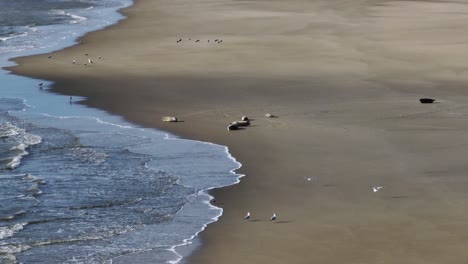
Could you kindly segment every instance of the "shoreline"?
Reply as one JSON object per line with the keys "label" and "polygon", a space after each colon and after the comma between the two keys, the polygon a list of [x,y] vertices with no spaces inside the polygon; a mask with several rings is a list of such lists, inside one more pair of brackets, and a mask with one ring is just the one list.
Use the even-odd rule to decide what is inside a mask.
{"label": "shoreline", "polygon": [[[235,173],[247,175],[240,183],[210,191],[224,211],[223,216],[200,234],[204,246],[186,260],[191,263],[311,263],[377,263],[458,263],[466,259],[466,241],[467,199],[464,189],[468,184],[462,175],[468,168],[463,158],[468,152],[463,146],[468,140],[463,119],[467,113],[468,93],[464,89],[468,79],[460,73],[468,69],[462,35],[466,18],[451,11],[468,9],[464,3],[451,3],[366,1],[347,5],[339,2],[318,1],[313,3],[298,1],[291,5],[258,1],[233,4],[228,1],[177,2],[141,0],[121,12],[128,18],[106,29],[89,33],[83,39],[85,43],[54,52],[54,60],[45,62],[43,55],[15,59],[21,66],[7,68],[17,74],[55,81],[51,92],[88,98],[82,104],[108,111],[139,125],[157,128],[183,137],[226,146],[243,166]],[[88,68],[68,63],[75,57],[82,59],[84,51],[104,59]],[[244,115],[253,119],[251,126],[239,131],[226,131],[226,125]],[[184,119],[183,123],[163,124],[159,118],[171,114]],[[437,98],[440,104],[420,105],[417,99],[428,96]],[[202,39],[200,45],[191,42],[175,43],[182,35]],[[248,210],[254,220],[247,223],[242,219]],[[273,212],[279,216],[275,224],[267,221]],[[385,186],[381,192],[373,193],[372,186]],[[213,45],[212,38],[222,38],[225,42]],[[264,116],[267,111],[280,117],[271,119]]]}

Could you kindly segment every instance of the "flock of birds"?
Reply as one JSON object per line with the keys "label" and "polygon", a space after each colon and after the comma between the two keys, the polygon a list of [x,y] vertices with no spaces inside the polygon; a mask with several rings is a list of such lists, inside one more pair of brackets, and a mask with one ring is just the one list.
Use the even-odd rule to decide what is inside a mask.
{"label": "flock of birds", "polygon": [[[252,217],[251,216],[250,212],[247,212],[246,217],[245,215],[244,220],[248,220]],[[275,221],[277,218],[276,214],[274,213],[271,217],[269,221]]]}
{"label": "flock of birds", "polygon": [[[373,185],[372,190],[374,193],[379,192],[382,188],[383,190],[383,186],[374,186]],[[249,220],[251,219],[251,214],[250,212],[246,212],[248,213],[244,216],[244,220],[248,221]],[[274,212],[269,221],[275,221],[277,218],[276,212],[275,214]],[[311,177],[304,177],[307,181],[311,181],[314,179]]]}
{"label": "flock of birds", "polygon": [[[86,65],[91,64],[95,62],[88,57],[85,63],[84,62],[84,66],[88,66]],[[38,84],[39,87],[42,91],[44,83],[42,82]],[[77,63],[76,59],[73,59],[72,62],[72,64],[76,64]],[[71,95],[69,98],[70,103],[72,103],[73,99]],[[100,56],[98,56],[98,60],[100,60],[103,58]],[[51,59],[52,59],[52,57],[51,55],[46,58]],[[89,56],[88,52],[87,54],[86,52],[85,56]],[[82,42],[79,43],[82,44]]]}
{"label": "flock of birds", "polygon": [[[93,59],[92,61],[90,57],[89,59],[88,57],[87,62],[84,63],[84,66],[90,65],[90,64],[94,63]],[[76,62],[76,59],[73,59],[72,64],[76,64],[77,60]],[[101,56],[98,56],[98,60],[101,60]],[[89,56],[90,55],[86,53],[85,56]]]}
{"label": "flock of birds", "polygon": [[[220,44],[224,41],[221,39],[216,39],[213,41],[219,44]],[[180,38],[175,42],[178,43],[179,43],[183,41],[183,40],[184,39]],[[201,41],[202,40],[198,39],[194,41],[197,43]],[[192,39],[190,38],[187,40],[192,41]],[[209,38],[207,41],[208,42],[210,42]]]}

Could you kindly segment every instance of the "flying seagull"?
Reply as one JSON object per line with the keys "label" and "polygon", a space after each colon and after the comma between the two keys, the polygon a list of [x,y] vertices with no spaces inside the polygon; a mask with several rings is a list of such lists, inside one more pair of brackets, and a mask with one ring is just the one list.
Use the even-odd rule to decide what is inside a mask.
{"label": "flying seagull", "polygon": [[277,218],[276,214],[274,213],[270,219],[270,221],[275,221]]}
{"label": "flying seagull", "polygon": [[377,192],[381,189],[383,189],[383,187],[381,186],[377,186],[379,187],[372,187],[373,192]]}
{"label": "flying seagull", "polygon": [[247,212],[246,216],[244,218],[245,220],[249,220],[251,216],[250,217],[250,212]]}

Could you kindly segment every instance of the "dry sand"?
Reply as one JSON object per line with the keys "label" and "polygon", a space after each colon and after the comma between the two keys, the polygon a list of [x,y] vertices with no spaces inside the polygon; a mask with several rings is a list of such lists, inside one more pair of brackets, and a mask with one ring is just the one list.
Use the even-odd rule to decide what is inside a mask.
{"label": "dry sand", "polygon": [[[188,259],[192,263],[270,263],[370,263],[467,263],[468,259],[468,107],[468,1],[460,1],[296,0],[288,1],[166,0],[137,0],[135,5],[123,11],[130,18],[105,30],[87,34],[82,44],[54,53],[50,60],[44,55],[17,59],[21,66],[13,68],[14,73],[56,81],[52,91],[64,94],[85,96],[87,105],[104,109],[123,116],[132,122],[173,132],[184,137],[213,142],[229,146],[231,152],[244,166],[238,171],[247,174],[240,184],[214,191],[218,203],[225,209],[223,217],[201,234],[205,245]],[[226,131],[226,124],[243,115],[253,118],[252,126],[240,131]],[[183,123],[161,123],[160,116],[174,115],[184,119]],[[428,105],[418,104],[419,97],[435,97],[440,103]],[[246,223],[242,218],[248,210],[252,213],[252,221]],[[88,52],[95,63],[83,66]],[[267,221],[274,211],[279,219],[274,223]],[[269,119],[263,116],[268,111],[280,117]],[[371,186],[384,186],[380,192],[372,193]],[[310,182],[303,177],[314,177]],[[75,57],[77,65],[70,64]]]}

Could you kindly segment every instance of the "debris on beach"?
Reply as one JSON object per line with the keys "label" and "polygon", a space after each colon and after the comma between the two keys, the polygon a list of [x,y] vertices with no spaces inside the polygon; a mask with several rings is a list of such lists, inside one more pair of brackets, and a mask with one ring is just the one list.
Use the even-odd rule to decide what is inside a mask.
{"label": "debris on beach", "polygon": [[164,116],[166,117],[162,117],[162,121],[165,122],[182,122],[182,120],[181,120],[176,117],[168,116]]}
{"label": "debris on beach", "polygon": [[266,112],[265,117],[270,118],[276,118],[279,117],[270,113],[267,113]]}
{"label": "debris on beach", "polygon": [[425,104],[429,104],[434,102],[435,100],[436,99],[426,98],[421,98],[419,99],[420,103]]}

